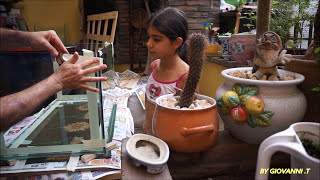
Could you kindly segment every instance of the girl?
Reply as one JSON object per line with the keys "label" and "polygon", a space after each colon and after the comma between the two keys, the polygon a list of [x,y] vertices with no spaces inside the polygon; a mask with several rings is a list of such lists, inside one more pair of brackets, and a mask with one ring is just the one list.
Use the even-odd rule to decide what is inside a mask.
{"label": "girl", "polygon": [[175,93],[177,87],[178,88],[183,89],[185,85],[189,68],[188,64],[183,60],[186,60],[186,41],[188,34],[188,28],[187,19],[184,12],[176,8],[167,7],[154,14],[149,20],[147,24],[147,30],[150,37],[147,44],[149,54],[151,55],[152,59],[156,59],[150,66],[150,71],[151,73],[148,79],[146,89],[146,118],[143,127],[146,134],[153,134],[152,129],[152,121],[156,98],[162,95],[173,93]]}

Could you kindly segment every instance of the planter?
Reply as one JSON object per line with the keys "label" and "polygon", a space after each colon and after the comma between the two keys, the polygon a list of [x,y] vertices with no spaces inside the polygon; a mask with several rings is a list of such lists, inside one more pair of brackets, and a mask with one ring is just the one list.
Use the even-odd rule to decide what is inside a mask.
{"label": "planter", "polygon": [[231,46],[230,42],[231,40],[231,36],[218,36],[219,39],[222,47],[222,57],[228,59],[233,59],[232,53],[231,50]]}
{"label": "planter", "polygon": [[304,82],[299,85],[298,86],[298,87],[305,95],[307,99],[307,112],[304,117],[303,121],[312,122],[320,122],[319,114],[320,104],[320,100],[319,93],[311,90],[311,89],[316,87],[320,82],[320,62],[317,62],[313,60],[293,59],[292,58],[290,62],[285,64],[285,68],[286,70],[299,73],[305,76],[305,78]]}
{"label": "planter", "polygon": [[154,113],[153,124],[153,131],[156,136],[163,140],[167,143],[171,150],[179,152],[198,152],[206,150],[212,146],[215,142],[217,138],[218,132],[218,123],[216,111],[216,102],[213,98],[202,95],[197,95],[197,99],[206,99],[212,105],[206,108],[200,109],[174,109],[166,107],[160,105],[159,102],[164,98],[172,97],[172,94],[168,94],[160,97],[156,101],[157,105]]}
{"label": "planter", "polygon": [[[311,152],[308,152],[309,146],[315,145],[319,146],[320,138],[320,123],[300,122],[302,123],[296,123],[292,125],[286,130],[273,135],[268,138],[260,145],[257,163],[256,171],[256,175],[255,179],[268,179],[268,173],[261,173],[261,169],[269,169],[272,155],[276,152],[279,151],[287,153],[291,155],[291,169],[299,170],[299,173],[291,173],[291,180],[306,180],[313,179],[320,176],[320,159],[311,156],[320,153],[315,151],[314,147],[312,154],[307,154]],[[303,145],[303,142],[308,142],[308,146]],[[305,172],[309,169],[308,173]],[[272,173],[271,170],[270,168],[270,173]]]}
{"label": "planter", "polygon": [[233,56],[235,60],[236,61],[242,64],[248,64],[248,60],[249,62],[251,61],[252,63],[255,53],[255,34],[232,34],[230,43],[231,45],[231,51]]}
{"label": "planter", "polygon": [[143,165],[147,167],[147,172],[154,174],[160,173],[164,170],[170,154],[169,149],[166,143],[160,139],[156,138],[156,137],[144,134],[135,134],[129,139],[126,145],[126,149],[134,164],[137,166]]}
{"label": "planter", "polygon": [[[216,94],[219,114],[227,128],[233,136],[240,140],[250,144],[259,144],[266,138],[271,135],[287,128],[294,123],[302,120],[306,110],[306,99],[304,95],[296,86],[304,81],[304,75],[283,70],[278,70],[280,74],[289,75],[287,74],[295,75],[297,79],[284,81],[269,81],[245,79],[228,75],[228,73],[239,70],[240,71],[251,70],[251,67],[245,67],[243,68],[233,68],[222,71],[221,74],[226,80],[217,90]],[[238,101],[231,101],[232,108],[227,105],[222,107],[221,96],[228,91],[231,91],[233,87],[236,87],[236,91],[239,96]],[[235,106],[241,106],[241,108],[231,111]],[[237,121],[234,120],[237,114],[239,114]],[[245,115],[247,115],[247,120],[245,120]],[[236,94],[231,97],[237,96]],[[244,109],[247,113],[243,112]]]}

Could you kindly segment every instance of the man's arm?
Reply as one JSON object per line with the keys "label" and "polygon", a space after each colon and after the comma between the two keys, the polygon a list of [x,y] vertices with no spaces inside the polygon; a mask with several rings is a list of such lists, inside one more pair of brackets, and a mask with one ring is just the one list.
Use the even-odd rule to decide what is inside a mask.
{"label": "man's arm", "polygon": [[2,131],[7,129],[19,121],[28,116],[43,102],[51,96],[57,92],[61,90],[61,87],[55,85],[56,83],[54,78],[51,76],[46,79],[23,91],[13,94],[0,98],[0,125],[1,123],[0,130]]}
{"label": "man's arm", "polygon": [[29,32],[20,31],[1,28],[0,29],[0,50],[12,49],[23,48],[30,48],[38,50],[43,49],[45,49],[49,51],[52,56],[57,57],[58,63],[60,63],[61,59],[60,60],[59,54],[68,53],[67,49],[65,47],[60,39],[57,35],[55,31],[51,30],[47,31]]}
{"label": "man's arm", "polygon": [[76,52],[70,61],[65,62],[60,66],[58,70],[46,79],[23,91],[10,95],[0,98],[0,131],[6,130],[14,124],[21,120],[25,117],[29,116],[40,104],[48,98],[53,95],[57,92],[63,89],[83,88],[91,91],[98,92],[98,89],[87,85],[86,82],[92,82],[105,81],[107,77],[89,77],[86,75],[105,69],[107,65],[101,65],[92,67],[85,69],[86,67],[98,62],[100,60],[98,58],[94,58],[86,61],[79,64],[75,64],[79,56]]}

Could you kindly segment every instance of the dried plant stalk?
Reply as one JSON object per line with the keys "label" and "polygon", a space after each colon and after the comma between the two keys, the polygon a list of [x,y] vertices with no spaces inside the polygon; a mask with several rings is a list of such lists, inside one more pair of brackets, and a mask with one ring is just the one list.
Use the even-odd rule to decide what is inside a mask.
{"label": "dried plant stalk", "polygon": [[188,61],[190,66],[189,71],[188,80],[187,78],[186,84],[177,104],[178,106],[183,107],[188,107],[192,104],[193,100],[193,96],[197,86],[200,79],[203,64],[205,56],[205,55],[204,51],[207,44],[207,40],[205,36],[201,33],[194,33],[190,35],[189,40]]}

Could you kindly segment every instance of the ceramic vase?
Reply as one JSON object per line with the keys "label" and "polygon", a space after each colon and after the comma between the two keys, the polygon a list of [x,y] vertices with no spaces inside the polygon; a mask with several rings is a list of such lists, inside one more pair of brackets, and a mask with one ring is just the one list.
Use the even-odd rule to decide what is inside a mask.
{"label": "ceramic vase", "polygon": [[171,150],[178,152],[198,152],[206,150],[215,144],[218,134],[219,124],[218,124],[216,108],[216,101],[212,98],[207,96],[201,95],[196,95],[196,99],[205,99],[212,105],[206,108],[200,109],[176,109],[170,108],[160,105],[160,101],[165,98],[173,97],[173,94],[168,94],[157,98],[156,102],[156,106],[153,119],[153,131],[155,136],[163,140],[167,143]]}
{"label": "ceramic vase", "polygon": [[255,34],[233,34],[232,33],[230,42],[231,46],[231,49],[232,55],[235,60],[236,61],[242,64],[248,64],[248,60],[250,62],[252,62],[255,54]]}
{"label": "ceramic vase", "polygon": [[222,54],[221,54],[223,58],[228,59],[233,59],[232,53],[231,50],[231,46],[230,42],[231,40],[231,36],[218,36],[219,39],[222,47]]}
{"label": "ceramic vase", "polygon": [[[222,71],[221,74],[226,80],[216,91],[216,95],[218,106],[218,113],[224,123],[226,129],[236,138],[250,144],[259,144],[269,136],[287,128],[294,123],[302,120],[306,110],[306,99],[304,95],[296,86],[304,81],[304,75],[283,70],[279,70],[279,73],[285,75],[295,75],[295,80],[277,81],[251,80],[232,76],[227,73],[238,71],[251,71],[252,67],[244,67],[240,68],[233,68]],[[225,93],[229,91],[233,91],[230,96],[227,97]]]}

